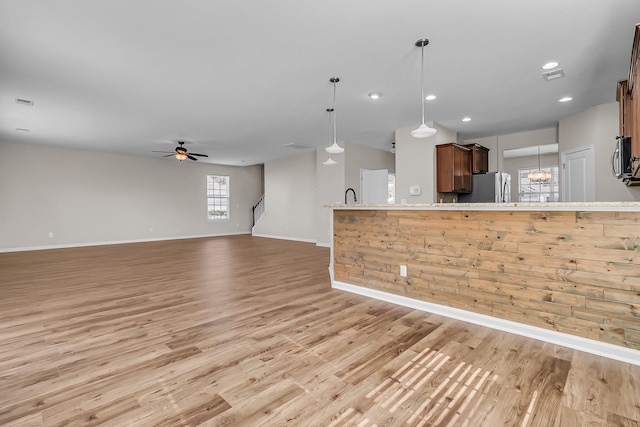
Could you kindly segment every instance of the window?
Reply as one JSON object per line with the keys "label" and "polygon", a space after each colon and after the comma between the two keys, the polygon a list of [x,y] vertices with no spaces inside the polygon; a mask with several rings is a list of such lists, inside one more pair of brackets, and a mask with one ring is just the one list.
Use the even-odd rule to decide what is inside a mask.
{"label": "window", "polygon": [[387,203],[390,204],[395,204],[395,188],[396,178],[395,174],[389,174],[388,177],[388,198]]}
{"label": "window", "polygon": [[549,181],[541,183],[533,182],[528,179],[528,174],[538,169],[536,168],[519,168],[519,202],[557,202],[559,198],[558,171],[558,166],[547,167],[541,168],[543,171],[551,173],[551,178]]}
{"label": "window", "polygon": [[208,220],[227,220],[230,218],[229,213],[229,176],[213,175],[207,175],[207,198]]}

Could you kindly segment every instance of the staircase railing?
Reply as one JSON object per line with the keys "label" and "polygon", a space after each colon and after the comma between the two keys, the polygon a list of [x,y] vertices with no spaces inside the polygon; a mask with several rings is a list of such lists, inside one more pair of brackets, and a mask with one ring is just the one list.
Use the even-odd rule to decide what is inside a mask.
{"label": "staircase railing", "polygon": [[257,203],[253,206],[252,211],[253,209],[253,225],[254,227],[263,215],[265,210],[265,207],[264,194],[263,194]]}

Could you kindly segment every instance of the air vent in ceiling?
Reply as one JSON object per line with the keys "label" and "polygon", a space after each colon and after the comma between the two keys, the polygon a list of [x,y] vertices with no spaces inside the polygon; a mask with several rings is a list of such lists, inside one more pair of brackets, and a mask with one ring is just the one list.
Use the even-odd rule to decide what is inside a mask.
{"label": "air vent in ceiling", "polygon": [[561,69],[553,69],[555,70],[546,71],[542,73],[542,75],[545,81],[549,81],[561,78],[565,76],[564,71]]}
{"label": "air vent in ceiling", "polygon": [[312,148],[312,147],[294,143],[289,143],[284,145],[286,146],[284,147],[290,148],[302,150],[304,150]]}
{"label": "air vent in ceiling", "polygon": [[22,98],[16,98],[16,103],[23,105],[29,106],[33,106],[34,104],[35,103],[31,100],[26,99]]}

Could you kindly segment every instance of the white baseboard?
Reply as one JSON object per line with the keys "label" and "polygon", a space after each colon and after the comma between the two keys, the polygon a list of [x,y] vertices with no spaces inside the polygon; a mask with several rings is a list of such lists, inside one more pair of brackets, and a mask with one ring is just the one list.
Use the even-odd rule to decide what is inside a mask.
{"label": "white baseboard", "polygon": [[136,239],[99,242],[77,243],[26,247],[6,248],[0,248],[0,253],[16,252],[40,250],[70,248],[110,245],[134,243],[177,240],[198,238],[217,237],[236,235],[240,235],[251,234],[248,232],[236,232],[234,233],[226,233],[197,235],[183,236],[167,237],[163,237],[148,239]]}
{"label": "white baseboard", "polygon": [[337,281],[332,281],[332,287],[338,289],[403,306],[491,328],[567,347],[581,351],[640,366],[640,351],[555,331],[549,330],[459,309],[427,302]]}
{"label": "white baseboard", "polygon": [[274,239],[287,240],[303,242],[308,243],[316,243],[316,239],[295,238],[297,237],[282,236],[270,235],[253,233],[251,234],[255,237],[270,238]]}

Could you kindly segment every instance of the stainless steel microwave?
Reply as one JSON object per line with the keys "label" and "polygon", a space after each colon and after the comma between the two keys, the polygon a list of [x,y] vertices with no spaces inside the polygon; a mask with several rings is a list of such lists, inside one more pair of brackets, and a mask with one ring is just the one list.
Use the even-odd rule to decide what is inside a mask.
{"label": "stainless steel microwave", "polygon": [[617,137],[616,145],[611,157],[611,163],[612,173],[615,177],[620,179],[629,178],[632,176],[632,172],[631,163],[632,159],[631,148],[631,137],[622,137]]}

